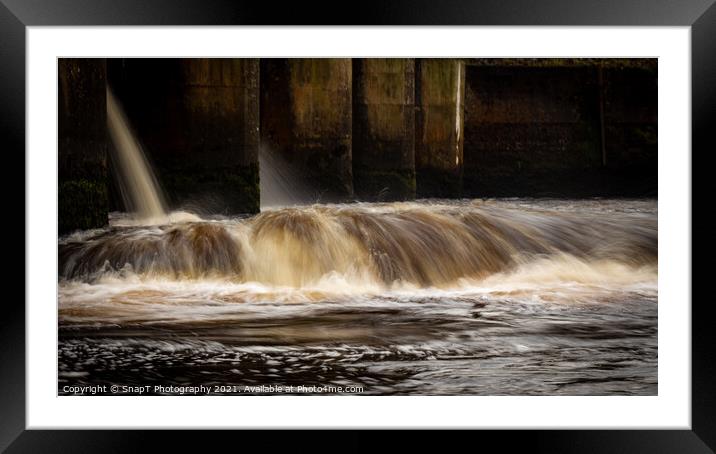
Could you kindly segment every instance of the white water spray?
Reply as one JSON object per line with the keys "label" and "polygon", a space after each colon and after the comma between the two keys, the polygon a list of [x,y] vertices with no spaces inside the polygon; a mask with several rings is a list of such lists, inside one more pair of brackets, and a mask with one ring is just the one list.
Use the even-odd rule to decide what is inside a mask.
{"label": "white water spray", "polygon": [[260,204],[262,209],[284,207],[308,204],[315,201],[316,197],[311,197],[311,192],[301,175],[282,157],[276,152],[262,145],[259,154],[260,184]]}
{"label": "white water spray", "polygon": [[142,220],[163,219],[167,217],[167,212],[163,194],[140,145],[133,135],[126,117],[110,89],[107,87],[107,115],[109,132],[116,149],[116,170],[123,200],[127,209],[133,211],[136,217]]}

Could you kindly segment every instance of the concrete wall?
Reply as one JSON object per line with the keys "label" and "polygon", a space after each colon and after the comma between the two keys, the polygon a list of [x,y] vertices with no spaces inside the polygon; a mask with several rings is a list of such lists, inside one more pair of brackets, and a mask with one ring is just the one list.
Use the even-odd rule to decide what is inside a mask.
{"label": "concrete wall", "polygon": [[577,184],[586,171],[601,167],[601,149],[599,123],[599,94],[595,69],[590,67],[571,68],[512,66],[468,66],[467,79],[465,139],[465,193],[472,195],[550,195],[561,190],[569,192],[576,188],[566,187],[574,177]]}
{"label": "concrete wall", "polygon": [[463,142],[465,78],[465,65],[460,59],[416,59],[416,118],[415,157],[417,188],[417,197],[457,197],[461,195],[463,166]]}
{"label": "concrete wall", "polygon": [[259,212],[258,146],[259,142],[259,59],[124,59],[109,61],[109,80],[155,169],[173,207],[184,207],[202,212],[232,214]]}
{"label": "concrete wall", "polygon": [[101,227],[107,223],[108,203],[107,172],[107,160],[108,140],[106,122],[106,67],[104,59],[72,59],[60,58],[58,62],[58,188],[59,228],[60,235],[78,229],[87,229]]}
{"label": "concrete wall", "polygon": [[605,68],[602,73],[603,87],[603,107],[605,146],[605,178],[603,192],[608,194],[657,195],[658,151],[657,135],[658,114],[658,98],[657,69],[655,64],[651,66],[627,67],[620,65]]}
{"label": "concrete wall", "polygon": [[303,176],[307,187],[316,192],[321,201],[346,199],[353,196],[352,155],[352,59],[261,59],[261,145],[279,154]]}
{"label": "concrete wall", "polygon": [[656,62],[647,60],[523,60],[468,60],[465,108],[464,191],[465,196],[577,196],[643,195],[656,194]]}
{"label": "concrete wall", "polygon": [[414,198],[416,189],[415,172],[415,65],[414,59],[353,59],[353,179],[356,196],[362,200],[402,200]]}
{"label": "concrete wall", "polygon": [[[564,196],[628,196],[657,195],[657,61],[653,59],[317,59],[119,59],[59,59],[58,77],[60,232],[97,227],[107,224],[109,191],[105,82],[109,81],[145,149],[174,208],[183,207],[205,213],[251,213],[259,211],[259,146],[279,152],[320,202],[353,198],[370,200],[400,200],[415,197]],[[123,209],[116,199],[114,209]]]}

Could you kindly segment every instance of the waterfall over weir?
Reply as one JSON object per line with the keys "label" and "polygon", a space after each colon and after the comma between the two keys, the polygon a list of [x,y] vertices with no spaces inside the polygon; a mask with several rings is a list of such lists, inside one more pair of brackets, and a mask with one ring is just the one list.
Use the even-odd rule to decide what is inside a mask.
{"label": "waterfall over weir", "polygon": [[[43,297],[36,312],[55,313],[57,354],[49,364],[56,368],[57,395],[314,395],[657,396],[659,392],[659,282],[672,279],[668,269],[659,270],[657,198],[628,198],[634,194],[656,194],[656,63],[590,60],[585,63],[525,60],[509,65],[494,59],[404,59],[244,59],[222,58],[143,59],[58,59],[58,248],[50,263],[57,271],[56,302]],[[601,143],[630,154],[606,169],[591,166],[600,149],[591,132],[629,123],[641,133],[626,145],[616,137],[602,137]],[[598,114],[597,105],[614,105],[619,122]],[[600,83],[611,88],[598,104],[592,96]],[[670,309],[683,303],[669,291],[664,302]],[[583,121],[564,124],[575,112],[585,113]],[[461,200],[465,194],[497,197]],[[609,194],[611,198],[582,198],[588,194]],[[110,147],[96,143],[101,136],[112,141]],[[107,200],[110,190],[121,200]],[[523,193],[527,198],[498,196]]]}
{"label": "waterfall over weir", "polygon": [[657,316],[658,306],[656,201],[602,200],[556,201],[516,200],[362,203],[270,209],[250,218],[219,218],[149,225],[120,225],[114,218],[108,228],[75,233],[59,240],[59,345],[60,393],[66,384],[133,383],[137,376],[147,384],[234,383],[243,385],[324,383],[334,386],[361,385],[365,394],[604,395],[609,393],[655,395],[657,388]]}
{"label": "waterfall over weir", "polygon": [[91,280],[125,271],[142,276],[174,280],[216,278],[300,288],[317,284],[328,276],[339,276],[351,286],[407,284],[422,287],[454,285],[460,278],[479,279],[527,264],[554,261],[563,265],[563,269],[552,269],[549,273],[574,272],[575,263],[587,268],[609,264],[628,270],[632,267],[655,267],[657,258],[657,228],[654,216],[622,215],[606,219],[597,215],[505,209],[488,204],[446,205],[401,203],[318,206],[270,210],[248,219],[179,223],[110,231],[80,242],[60,244],[60,274],[67,279]]}

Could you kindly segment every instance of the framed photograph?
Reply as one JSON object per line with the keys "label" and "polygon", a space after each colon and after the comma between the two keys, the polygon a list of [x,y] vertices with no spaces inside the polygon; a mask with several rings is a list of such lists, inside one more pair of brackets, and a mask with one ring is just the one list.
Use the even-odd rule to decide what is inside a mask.
{"label": "framed photograph", "polygon": [[[564,452],[714,452],[713,346],[706,341],[711,309],[692,295],[692,150],[713,145],[708,126],[715,102],[716,8],[708,1],[636,3],[549,2],[539,7],[528,2],[363,5],[353,17],[329,17],[310,4],[299,13],[269,5],[142,2],[1,2],[0,17],[4,66],[1,90],[7,154],[24,158],[25,178],[25,298],[8,301],[3,328],[0,445],[9,452],[127,450],[162,432],[143,429],[479,429],[481,436],[504,444],[503,430],[518,430],[506,447]],[[175,443],[199,443],[195,436],[171,432]],[[359,445],[366,435],[357,431],[350,438]]]}

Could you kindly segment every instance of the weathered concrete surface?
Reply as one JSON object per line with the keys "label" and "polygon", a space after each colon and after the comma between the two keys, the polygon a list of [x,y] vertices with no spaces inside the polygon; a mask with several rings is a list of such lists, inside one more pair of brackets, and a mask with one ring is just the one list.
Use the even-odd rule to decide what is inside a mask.
{"label": "weathered concrete surface", "polygon": [[110,61],[109,79],[150,160],[154,163],[159,179],[173,207],[184,207],[202,212],[232,214],[259,212],[259,185],[258,162],[259,130],[259,59],[122,59]]}
{"label": "weathered concrete surface", "polygon": [[462,61],[455,59],[416,59],[416,114],[415,157],[417,192],[417,197],[459,197],[462,191],[464,122],[465,67]]}
{"label": "weathered concrete surface", "polygon": [[593,171],[601,167],[601,142],[599,124],[599,91],[595,68],[583,67],[468,66],[467,71],[465,142],[465,174],[464,178],[466,193],[476,196],[512,195],[547,196],[580,191],[586,177],[597,174]]}
{"label": "weathered concrete surface", "polygon": [[106,64],[104,59],[74,59],[60,58],[58,62],[58,201],[59,234],[63,234],[78,229],[88,229],[104,226],[108,220],[107,158],[108,142],[106,122]]}
{"label": "weathered concrete surface", "polygon": [[603,69],[602,78],[603,82],[605,153],[605,167],[604,192],[608,194],[633,195],[657,195],[658,156],[657,135],[658,115],[658,92],[656,59],[651,59],[652,65],[636,67],[617,66]]}
{"label": "weathered concrete surface", "polygon": [[474,59],[468,61],[465,111],[464,180],[465,194],[471,196],[578,196],[656,195],[656,62],[648,60],[602,59]]}
{"label": "weathered concrete surface", "polygon": [[415,65],[414,59],[353,59],[353,179],[356,196],[363,200],[404,200],[414,198],[416,190],[415,175]]}
{"label": "weathered concrete surface", "polygon": [[262,147],[267,147],[273,152],[277,152],[304,176],[306,185],[324,201],[345,199],[353,196],[352,159],[352,68],[351,59],[261,59],[261,137]]}
{"label": "weathered concrete surface", "polygon": [[258,144],[282,155],[321,201],[345,200],[357,195],[361,199],[401,200],[413,197],[651,195],[656,194],[657,138],[656,59],[362,59],[208,59],[125,59],[109,61],[108,75],[174,206],[190,205],[208,212],[243,213],[259,210]]}

